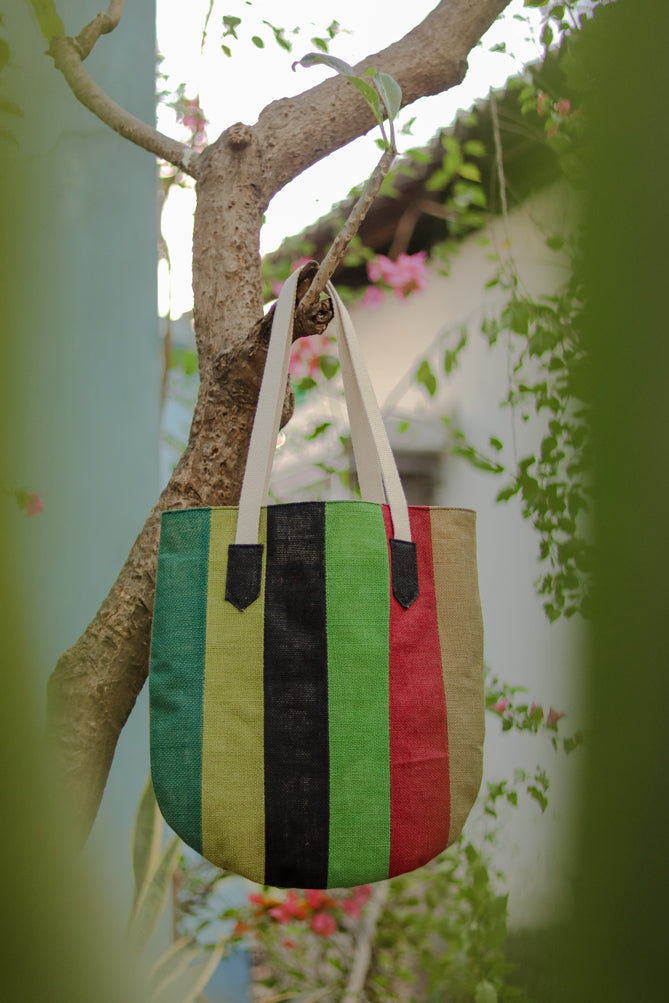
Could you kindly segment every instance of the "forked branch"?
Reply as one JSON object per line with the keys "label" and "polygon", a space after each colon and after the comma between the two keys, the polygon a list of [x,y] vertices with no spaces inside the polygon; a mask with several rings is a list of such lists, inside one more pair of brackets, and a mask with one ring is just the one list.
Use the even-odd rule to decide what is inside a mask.
{"label": "forked branch", "polygon": [[82,60],[85,60],[102,34],[108,34],[118,26],[122,16],[125,0],[111,0],[106,13],[100,12],[79,34],[75,40]]}
{"label": "forked branch", "polygon": [[[49,34],[49,53],[53,57],[56,68],[62,73],[76,98],[103,122],[123,137],[172,164],[192,176],[197,178],[197,162],[199,155],[185,145],[166,136],[127,111],[111,99],[96,83],[84,68],[83,63],[102,34],[110,34],[118,25],[123,12],[124,0],[110,0],[107,12],[101,12],[74,38],[61,34]],[[51,24],[61,23],[55,12]]]}

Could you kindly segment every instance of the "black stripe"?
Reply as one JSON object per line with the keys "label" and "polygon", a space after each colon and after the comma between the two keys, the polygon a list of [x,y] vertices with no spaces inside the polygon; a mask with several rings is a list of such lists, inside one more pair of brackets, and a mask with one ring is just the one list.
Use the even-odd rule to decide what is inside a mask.
{"label": "black stripe", "polygon": [[329,750],[325,570],[325,505],[321,503],[268,506],[265,596],[264,661],[265,816],[266,838],[265,883],[283,887],[322,888],[327,886],[329,839]]}

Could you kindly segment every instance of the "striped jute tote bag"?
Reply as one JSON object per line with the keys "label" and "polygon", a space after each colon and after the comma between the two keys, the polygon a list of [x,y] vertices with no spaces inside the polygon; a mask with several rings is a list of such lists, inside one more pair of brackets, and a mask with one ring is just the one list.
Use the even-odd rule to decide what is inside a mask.
{"label": "striped jute tote bag", "polygon": [[265,505],[287,376],[298,273],[286,282],[277,304],[239,505],[169,511],[162,516],[150,667],[151,765],[156,799],[167,822],[185,842],[215,864],[267,885],[304,888],[348,887],[392,877],[427,863],[457,838],[480,788],[483,738],[483,632],[476,567],[475,514],[469,510],[408,505],[348,311],[330,286],[362,500]]}

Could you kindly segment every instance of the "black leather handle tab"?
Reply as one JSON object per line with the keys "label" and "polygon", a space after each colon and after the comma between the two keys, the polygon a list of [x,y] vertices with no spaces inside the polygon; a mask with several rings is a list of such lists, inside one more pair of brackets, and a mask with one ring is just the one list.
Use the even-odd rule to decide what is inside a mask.
{"label": "black leather handle tab", "polygon": [[242,612],[259,597],[261,588],[263,544],[230,544],[228,550],[228,558],[225,599]]}
{"label": "black leather handle tab", "polygon": [[391,538],[390,543],[392,586],[394,596],[401,605],[406,608],[410,607],[419,595],[416,543],[411,541],[405,541]]}

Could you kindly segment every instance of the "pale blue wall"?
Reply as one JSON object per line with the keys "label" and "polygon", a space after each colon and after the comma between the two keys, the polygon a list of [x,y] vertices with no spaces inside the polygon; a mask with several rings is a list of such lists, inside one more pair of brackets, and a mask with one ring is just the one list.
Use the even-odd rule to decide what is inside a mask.
{"label": "pale blue wall", "polygon": [[[28,520],[18,514],[16,531],[25,549],[23,592],[33,611],[39,696],[59,654],[80,635],[110,588],[158,492],[160,350],[156,314],[157,211],[155,158],[118,137],[78,104],[44,52],[46,48],[25,3],[13,3],[5,13],[3,33],[12,45],[12,62],[0,79],[3,91],[22,106],[25,118],[10,123],[20,145],[5,144],[0,155],[15,159],[24,186],[1,197],[17,201],[13,225],[20,219],[15,249],[25,286],[12,303],[12,355],[2,363],[11,366],[15,393],[16,446],[0,477],[38,492],[46,503],[43,514]],[[127,908],[131,884],[129,844],[131,819],[148,769],[147,710],[143,700],[123,733],[91,849],[98,852],[98,872],[123,911]],[[99,41],[85,68],[117,102],[151,123],[154,118],[155,41],[154,2],[128,3],[119,30]],[[67,32],[77,33],[99,10],[97,2],[59,0]]]}

